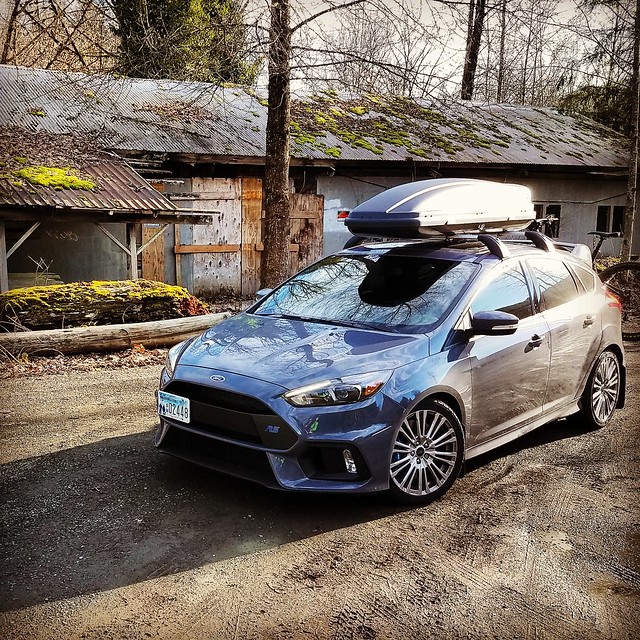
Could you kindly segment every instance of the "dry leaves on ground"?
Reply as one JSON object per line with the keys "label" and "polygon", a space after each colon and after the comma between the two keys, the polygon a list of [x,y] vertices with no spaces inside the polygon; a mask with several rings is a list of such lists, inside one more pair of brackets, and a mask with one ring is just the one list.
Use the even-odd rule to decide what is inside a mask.
{"label": "dry leaves on ground", "polygon": [[130,349],[125,351],[106,353],[94,353],[71,355],[60,355],[48,357],[28,356],[16,357],[0,354],[0,379],[5,378],[30,377],[63,373],[69,370],[82,371],[88,371],[107,368],[127,368],[151,365],[158,365],[159,369],[163,364],[168,349],[146,349],[141,345],[135,345]]}

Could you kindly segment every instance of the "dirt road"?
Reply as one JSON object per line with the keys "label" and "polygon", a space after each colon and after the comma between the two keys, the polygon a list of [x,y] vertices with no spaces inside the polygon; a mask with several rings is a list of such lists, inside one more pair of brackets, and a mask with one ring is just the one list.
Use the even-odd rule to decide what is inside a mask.
{"label": "dirt road", "polygon": [[271,491],[158,455],[151,445],[156,422],[153,397],[159,366],[88,371],[0,380],[0,582],[0,637],[7,639],[244,639],[253,638],[354,640],[380,638],[614,639],[637,638],[640,627],[640,347],[628,347],[628,407],[604,430],[587,432],[558,421],[494,454],[475,460],[442,501],[420,509],[397,509],[380,498],[302,496]]}

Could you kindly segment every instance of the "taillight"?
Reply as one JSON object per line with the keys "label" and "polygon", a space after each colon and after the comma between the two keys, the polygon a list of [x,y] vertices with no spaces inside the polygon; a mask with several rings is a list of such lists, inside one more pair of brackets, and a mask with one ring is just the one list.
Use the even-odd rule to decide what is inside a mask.
{"label": "taillight", "polygon": [[340,220],[344,220],[348,217],[349,213],[349,210],[339,210],[337,214],[337,219]]}
{"label": "taillight", "polygon": [[608,305],[610,307],[617,308],[622,314],[622,305],[621,301],[615,294],[608,290],[605,290],[605,294],[607,299]]}

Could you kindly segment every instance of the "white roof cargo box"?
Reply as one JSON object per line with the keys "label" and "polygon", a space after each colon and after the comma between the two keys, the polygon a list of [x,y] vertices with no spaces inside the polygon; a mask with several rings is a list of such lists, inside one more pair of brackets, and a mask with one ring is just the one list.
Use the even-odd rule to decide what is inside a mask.
{"label": "white roof cargo box", "polygon": [[530,191],[526,186],[470,179],[432,179],[405,184],[390,188],[354,208],[344,222],[351,233],[359,235],[378,235],[390,237],[417,237],[444,234],[448,235],[458,232],[511,230],[524,228],[535,216]]}

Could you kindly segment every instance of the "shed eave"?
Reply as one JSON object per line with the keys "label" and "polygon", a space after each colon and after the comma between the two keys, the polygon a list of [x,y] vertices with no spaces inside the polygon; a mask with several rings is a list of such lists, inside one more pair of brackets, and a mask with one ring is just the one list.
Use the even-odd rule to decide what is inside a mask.
{"label": "shed eave", "polygon": [[38,221],[71,222],[118,223],[124,222],[135,223],[203,224],[210,224],[215,221],[217,210],[206,213],[190,213],[173,210],[147,212],[133,209],[79,209],[44,207],[39,206],[29,207],[0,207],[0,221]]}

